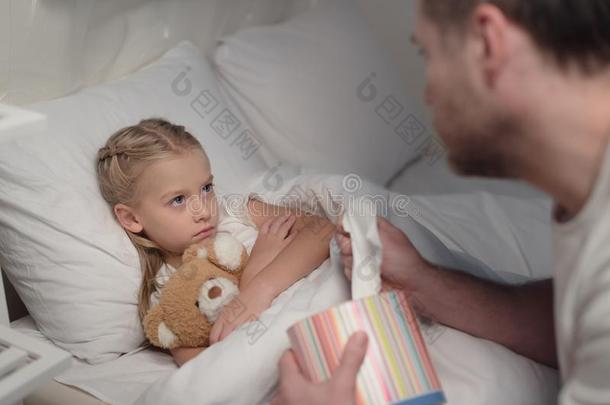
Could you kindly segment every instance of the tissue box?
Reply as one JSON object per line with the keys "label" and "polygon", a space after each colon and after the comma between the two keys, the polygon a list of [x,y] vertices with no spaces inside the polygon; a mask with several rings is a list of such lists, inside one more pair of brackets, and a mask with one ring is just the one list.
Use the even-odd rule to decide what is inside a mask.
{"label": "tissue box", "polygon": [[431,362],[414,313],[403,292],[394,291],[347,302],[298,322],[287,331],[299,365],[311,381],[318,383],[327,381],[338,366],[346,343],[353,333],[360,330],[365,331],[370,339],[366,356],[357,378],[356,403],[369,405],[376,404],[433,405],[445,403],[445,397],[438,378]]}

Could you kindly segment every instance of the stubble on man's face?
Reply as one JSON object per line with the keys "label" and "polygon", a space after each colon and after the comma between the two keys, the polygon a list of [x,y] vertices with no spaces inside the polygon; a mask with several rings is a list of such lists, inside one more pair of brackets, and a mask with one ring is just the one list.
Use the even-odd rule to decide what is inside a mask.
{"label": "stubble on man's face", "polygon": [[467,60],[468,54],[464,52],[465,44],[459,41],[449,40],[445,36],[457,34],[439,29],[435,23],[420,14],[417,33],[418,41],[427,48],[427,80],[426,97],[434,116],[434,124],[437,132],[447,148],[449,165],[456,173],[467,176],[502,177],[511,177],[511,169],[507,162],[507,146],[516,126],[515,122],[505,113],[490,107],[489,93],[481,92],[474,84],[476,72],[472,71],[476,65]]}

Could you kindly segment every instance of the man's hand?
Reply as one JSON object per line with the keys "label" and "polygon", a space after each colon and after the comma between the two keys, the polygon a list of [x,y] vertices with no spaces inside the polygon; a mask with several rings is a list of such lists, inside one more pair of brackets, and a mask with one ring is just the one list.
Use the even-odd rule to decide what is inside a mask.
{"label": "man's hand", "polygon": [[[378,217],[378,231],[382,246],[382,261],[381,265],[382,285],[382,291],[394,290],[395,289],[410,290],[417,278],[417,274],[428,266],[427,262],[424,260],[404,233],[398,228],[382,217]],[[346,277],[351,280],[353,267],[354,267],[351,244],[351,237],[340,224],[335,235],[336,241],[341,250],[341,256]],[[356,263],[354,268],[358,269],[358,263]]]}
{"label": "man's hand", "polygon": [[318,405],[335,404],[356,405],[356,379],[360,368],[365,357],[368,345],[368,338],[365,332],[358,332],[351,336],[345,347],[340,364],[331,379],[325,383],[315,384],[311,382],[304,376],[299,368],[292,350],[287,350],[279,361],[280,375],[278,388],[270,405]]}
{"label": "man's hand", "polygon": [[[557,366],[553,317],[553,291],[552,280],[545,280],[519,286],[502,285],[479,279],[465,273],[432,266],[421,257],[404,233],[384,219],[378,218],[379,235],[382,245],[382,291],[400,289],[406,292],[415,311],[437,322],[462,331],[474,336],[492,341],[505,346],[520,354],[553,367]],[[350,237],[341,226],[335,236],[340,247],[346,276],[352,278],[352,266],[357,270],[359,265],[353,263]]]}

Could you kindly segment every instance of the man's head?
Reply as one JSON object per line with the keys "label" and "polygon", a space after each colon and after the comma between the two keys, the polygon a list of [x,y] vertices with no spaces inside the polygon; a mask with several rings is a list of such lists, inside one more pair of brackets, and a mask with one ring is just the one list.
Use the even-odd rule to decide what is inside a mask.
{"label": "man's head", "polygon": [[433,109],[436,128],[448,147],[450,164],[459,172],[466,175],[513,176],[516,169],[510,155],[518,152],[512,147],[532,118],[541,102],[553,100],[553,89],[559,78],[594,76],[610,68],[610,0],[420,0],[418,21],[414,41],[421,47],[427,62],[427,78],[426,99]]}

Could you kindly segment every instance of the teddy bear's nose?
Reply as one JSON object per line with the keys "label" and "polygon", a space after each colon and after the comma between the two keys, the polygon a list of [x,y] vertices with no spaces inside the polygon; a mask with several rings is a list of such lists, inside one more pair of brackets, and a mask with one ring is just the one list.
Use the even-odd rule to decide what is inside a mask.
{"label": "teddy bear's nose", "polygon": [[220,287],[216,286],[215,286],[208,290],[208,296],[211,300],[212,299],[216,298],[222,295],[222,290]]}

